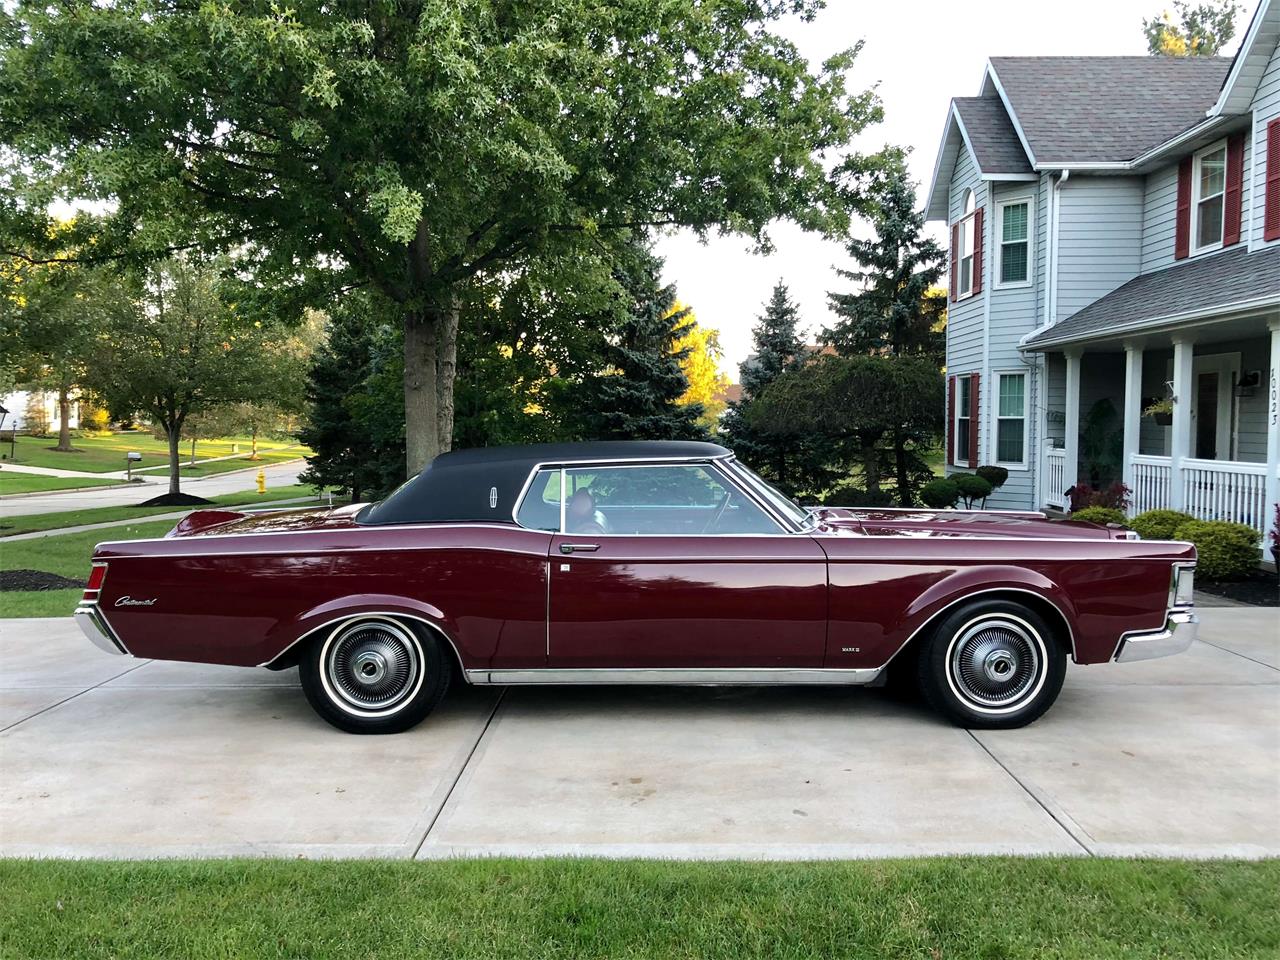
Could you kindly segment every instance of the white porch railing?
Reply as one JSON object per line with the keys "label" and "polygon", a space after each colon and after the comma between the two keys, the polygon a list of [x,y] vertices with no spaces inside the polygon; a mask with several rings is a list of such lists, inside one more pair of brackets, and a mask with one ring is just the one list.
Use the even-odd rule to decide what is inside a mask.
{"label": "white porch railing", "polygon": [[1199,519],[1231,521],[1251,526],[1261,534],[1265,532],[1266,522],[1265,496],[1266,464],[1192,459],[1182,460],[1184,510]]}
{"label": "white porch railing", "polygon": [[1133,486],[1131,492],[1131,510],[1134,514],[1153,509],[1168,509],[1171,505],[1171,461],[1169,457],[1134,455],[1131,459]]}
{"label": "white porch railing", "polygon": [[[1182,510],[1198,519],[1232,521],[1253,527],[1261,536],[1266,531],[1268,519],[1266,507],[1266,465],[1260,463],[1206,460],[1188,458],[1181,460]],[[1148,510],[1172,508],[1174,501],[1171,474],[1171,457],[1133,455],[1130,461],[1132,470],[1131,513],[1140,513]]]}
{"label": "white porch railing", "polygon": [[1044,498],[1047,504],[1062,509],[1066,507],[1065,489],[1069,486],[1065,481],[1065,469],[1066,451],[1062,448],[1050,448],[1045,450]]}

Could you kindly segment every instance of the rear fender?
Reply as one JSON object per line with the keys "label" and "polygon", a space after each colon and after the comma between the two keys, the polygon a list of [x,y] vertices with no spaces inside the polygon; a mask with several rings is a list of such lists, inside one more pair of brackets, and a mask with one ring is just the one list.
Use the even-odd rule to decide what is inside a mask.
{"label": "rear fender", "polygon": [[986,595],[1007,594],[1014,598],[1019,594],[1029,594],[1052,606],[1058,613],[1069,638],[1072,657],[1077,660],[1076,640],[1078,612],[1070,597],[1059,585],[1036,571],[1021,567],[997,565],[984,565],[958,569],[923,592],[908,606],[895,632],[904,638],[894,655],[900,652],[927,628],[947,612],[965,601],[980,599]]}
{"label": "rear fender", "polygon": [[391,595],[363,594],[331,600],[305,611],[292,621],[280,625],[270,633],[264,644],[266,658],[258,665],[272,669],[281,669],[294,664],[303,642],[322,630],[362,614],[376,614],[401,618],[425,625],[441,636],[461,668],[463,664],[450,622],[442,610],[432,605],[406,597]]}

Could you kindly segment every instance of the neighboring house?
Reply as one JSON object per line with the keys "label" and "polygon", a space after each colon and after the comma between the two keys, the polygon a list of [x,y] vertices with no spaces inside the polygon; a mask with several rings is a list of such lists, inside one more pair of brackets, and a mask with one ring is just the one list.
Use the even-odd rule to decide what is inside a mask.
{"label": "neighboring house", "polygon": [[[947,331],[948,473],[995,462],[1009,469],[1009,480],[988,503],[1000,507],[1067,507],[1065,492],[1075,484],[1123,480],[1132,491],[1132,511],[1171,506],[1204,518],[1242,521],[1264,532],[1280,494],[1280,76],[1280,0],[1262,0],[1235,59],[1138,57],[1006,57],[990,59],[978,96],[953,99],[927,202],[927,216],[950,225],[950,299]],[[1143,412],[1171,399],[1171,417]]]}
{"label": "neighboring house", "polygon": [[[44,421],[49,431],[55,433],[60,429],[60,413],[58,403],[58,394],[54,392],[23,390],[17,390],[0,397],[0,405],[8,411],[0,425],[0,432],[16,429],[20,432],[31,429],[34,425],[29,422],[34,403],[44,411]],[[71,430],[79,427],[79,401],[73,401],[68,419],[68,425]]]}

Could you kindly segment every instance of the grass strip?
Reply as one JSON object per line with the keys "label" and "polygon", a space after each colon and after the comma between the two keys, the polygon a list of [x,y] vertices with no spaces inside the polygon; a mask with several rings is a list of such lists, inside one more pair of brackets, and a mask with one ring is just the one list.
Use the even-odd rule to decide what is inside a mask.
{"label": "grass strip", "polygon": [[0,954],[8,958],[311,958],[619,958],[1035,958],[1145,958],[1275,957],[1280,950],[1277,893],[1280,888],[1280,861],[1247,862],[1054,858],[935,858],[929,859],[795,863],[612,861],[585,859],[405,861],[0,861]]}
{"label": "grass strip", "polygon": [[120,484],[120,480],[79,477],[61,477],[22,473],[0,469],[0,496],[29,493],[49,492],[63,490]]}

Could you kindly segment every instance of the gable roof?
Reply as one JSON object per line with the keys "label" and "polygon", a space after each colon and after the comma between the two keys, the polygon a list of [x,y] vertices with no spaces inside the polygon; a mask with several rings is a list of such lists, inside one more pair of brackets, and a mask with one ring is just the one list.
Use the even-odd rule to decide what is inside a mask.
{"label": "gable roof", "polygon": [[990,60],[984,92],[995,91],[1004,102],[1036,169],[1098,165],[1122,165],[1202,121],[1217,99],[1232,62],[1229,58],[1131,56],[1127,57],[995,57]]}
{"label": "gable roof", "polygon": [[1033,170],[1002,101],[997,97],[967,97],[953,99],[953,103],[960,120],[965,138],[974,154],[977,165],[984,174],[1032,174]]}
{"label": "gable roof", "polygon": [[1208,111],[1210,117],[1247,111],[1251,105],[1267,66],[1280,38],[1280,0],[1263,0],[1256,9],[1215,104]]}
{"label": "gable roof", "polygon": [[1041,330],[1023,341],[1021,348],[1038,351],[1062,344],[1149,327],[1157,327],[1205,316],[1280,304],[1280,246],[1272,246],[1252,253],[1243,245],[1237,248],[1136,277],[1057,324]]}

